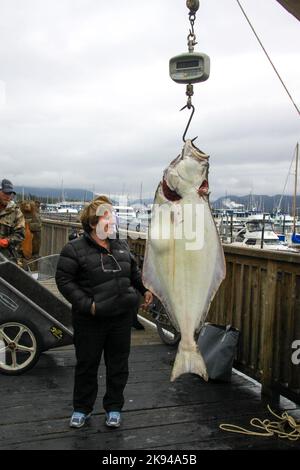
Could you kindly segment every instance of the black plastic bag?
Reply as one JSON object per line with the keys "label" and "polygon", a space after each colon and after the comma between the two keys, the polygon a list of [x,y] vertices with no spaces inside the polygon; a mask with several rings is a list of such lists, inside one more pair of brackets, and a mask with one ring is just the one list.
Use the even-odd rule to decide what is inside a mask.
{"label": "black plastic bag", "polygon": [[205,362],[209,378],[214,380],[218,380],[228,382],[231,380],[232,371],[232,367],[235,356],[240,333],[240,331],[230,325],[225,326],[207,323],[201,328],[198,339],[198,346]]}

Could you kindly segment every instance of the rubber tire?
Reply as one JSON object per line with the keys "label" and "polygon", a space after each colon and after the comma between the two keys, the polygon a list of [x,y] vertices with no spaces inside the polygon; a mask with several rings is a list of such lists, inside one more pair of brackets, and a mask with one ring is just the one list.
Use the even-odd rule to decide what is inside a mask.
{"label": "rubber tire", "polygon": [[42,351],[42,338],[40,333],[37,328],[33,323],[28,320],[22,321],[11,318],[7,319],[8,320],[1,321],[0,327],[7,323],[16,323],[25,326],[31,333],[33,335],[36,342],[36,348],[35,353],[32,357],[30,362],[23,368],[14,370],[6,370],[2,368],[0,363],[0,374],[14,376],[21,375],[26,372],[33,368],[38,361]]}
{"label": "rubber tire", "polygon": [[[172,325],[169,330],[167,328],[163,328],[163,327],[160,322],[155,319],[154,320],[154,321],[157,327],[157,331],[159,336],[163,343],[169,346],[177,346],[181,338],[181,335]],[[158,312],[162,312],[165,316],[166,314],[165,310],[162,304],[157,297],[154,297],[154,301],[155,307]],[[172,333],[174,333],[174,339],[170,338],[170,336],[166,334],[164,330],[170,331]]]}
{"label": "rubber tire", "polygon": [[178,345],[180,341],[181,337],[181,334],[178,332],[174,330],[174,336],[173,340],[169,335],[166,334],[164,330],[165,330],[160,323],[156,322],[157,329],[159,336],[165,345],[172,346],[174,347]]}

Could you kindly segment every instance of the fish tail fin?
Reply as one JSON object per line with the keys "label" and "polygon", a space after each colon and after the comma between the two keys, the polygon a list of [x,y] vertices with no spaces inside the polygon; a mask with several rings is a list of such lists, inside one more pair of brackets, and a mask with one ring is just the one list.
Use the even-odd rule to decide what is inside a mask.
{"label": "fish tail fin", "polygon": [[196,347],[195,350],[186,350],[180,347],[179,343],[179,348],[175,360],[171,376],[171,382],[172,382],[181,375],[185,373],[193,373],[198,375],[202,377],[206,381],[208,381],[208,376],[205,363],[202,356],[200,352]]}

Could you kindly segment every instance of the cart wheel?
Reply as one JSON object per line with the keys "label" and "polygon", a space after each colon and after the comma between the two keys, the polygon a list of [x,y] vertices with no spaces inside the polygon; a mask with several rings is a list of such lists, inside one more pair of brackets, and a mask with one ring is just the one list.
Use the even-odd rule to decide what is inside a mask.
{"label": "cart wheel", "polygon": [[153,314],[154,319],[160,339],[166,344],[170,346],[177,346],[181,338],[180,332],[176,330],[170,321],[165,309],[160,301],[155,297],[153,308],[149,311]]}
{"label": "cart wheel", "polygon": [[173,327],[169,326],[168,329],[164,328],[161,324],[157,323],[157,329],[159,336],[164,343],[170,346],[177,346],[181,338],[181,337],[180,333],[176,331]]}
{"label": "cart wheel", "polygon": [[2,322],[0,325],[0,373],[8,375],[19,375],[31,369],[37,362],[41,353],[41,349],[42,341],[41,336],[36,327],[31,322],[27,321],[12,321]]}

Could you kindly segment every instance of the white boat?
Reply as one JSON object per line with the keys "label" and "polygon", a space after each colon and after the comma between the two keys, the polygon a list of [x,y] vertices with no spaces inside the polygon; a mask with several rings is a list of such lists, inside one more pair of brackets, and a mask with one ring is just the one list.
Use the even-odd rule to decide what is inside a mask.
{"label": "white boat", "polygon": [[230,244],[233,246],[238,246],[250,248],[270,250],[295,252],[299,253],[298,249],[291,248],[282,242],[274,231],[273,223],[270,219],[266,220],[257,219],[253,219],[247,221],[244,228],[239,231],[233,243]]}
{"label": "white boat", "polygon": [[60,203],[62,204],[59,204],[57,211],[58,214],[78,214],[78,208],[75,208],[74,206],[64,203]]}
{"label": "white boat", "polygon": [[213,214],[217,229],[222,240],[226,242],[232,242],[237,236],[245,226],[245,223],[250,220],[263,220],[263,214],[257,212],[253,213],[251,211],[238,209],[237,210],[227,209],[214,209]]}
{"label": "white boat", "polygon": [[44,208],[43,208],[41,212],[48,214],[56,213],[54,214],[56,214],[58,209],[57,205],[53,204],[46,204]]}

